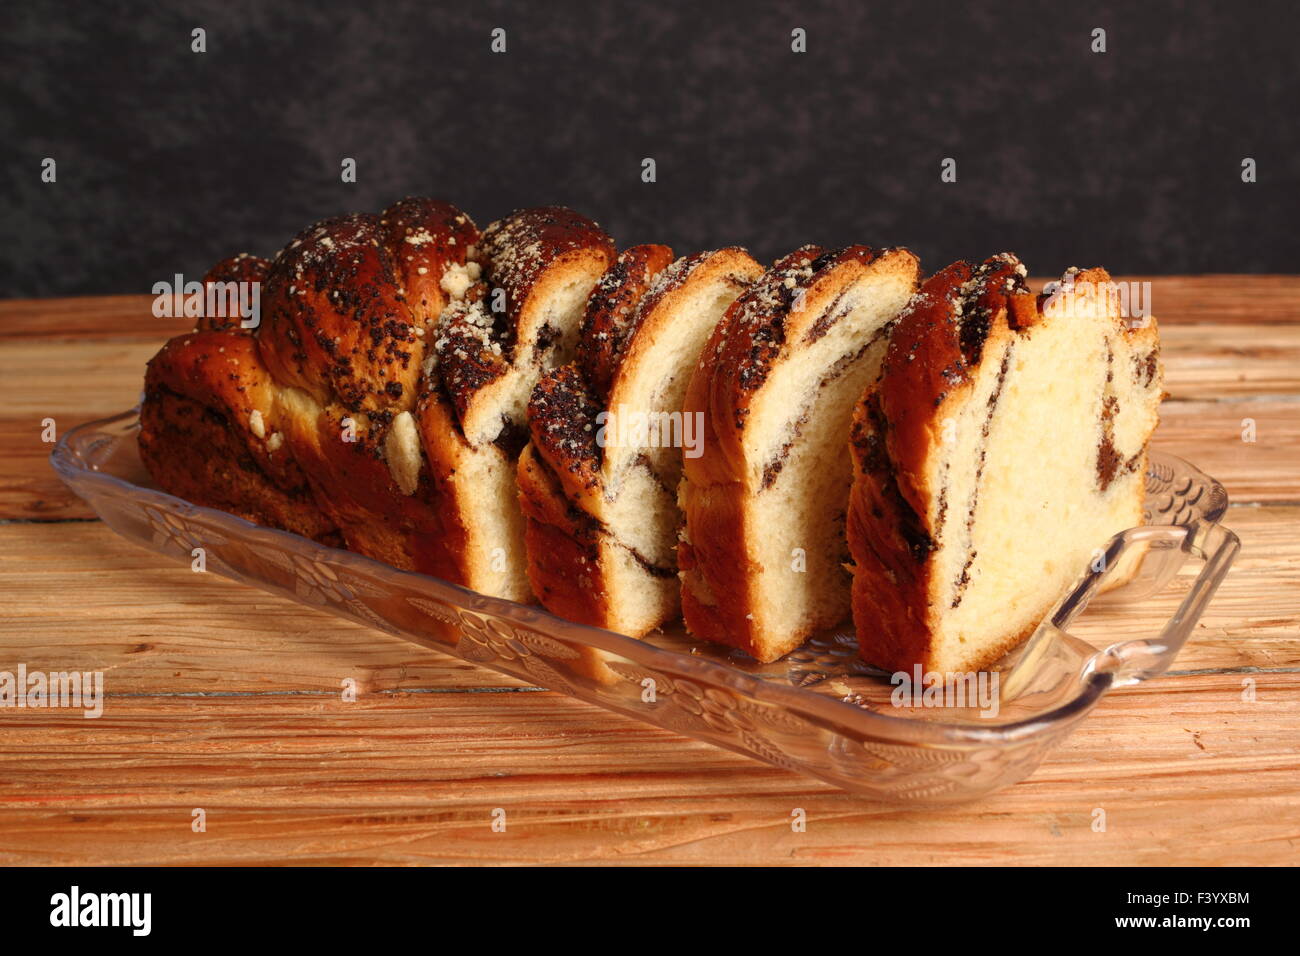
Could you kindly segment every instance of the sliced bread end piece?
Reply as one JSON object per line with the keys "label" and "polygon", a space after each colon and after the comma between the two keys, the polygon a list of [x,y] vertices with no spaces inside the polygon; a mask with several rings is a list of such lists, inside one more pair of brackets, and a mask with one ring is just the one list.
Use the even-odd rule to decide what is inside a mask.
{"label": "sliced bread end piece", "polygon": [[894,334],[880,379],[867,389],[856,412],[852,444],[857,467],[848,522],[854,562],[854,617],[864,660],[888,669],[962,673],[990,666],[1028,636],[1114,533],[1141,523],[1148,441],[1155,426],[1162,390],[1155,320],[1134,325],[1121,315],[1105,270],[1068,271],[1056,296],[1035,295],[1025,286],[1025,268],[1013,255],[1003,253],[978,266],[957,262],[930,279],[905,311]]}

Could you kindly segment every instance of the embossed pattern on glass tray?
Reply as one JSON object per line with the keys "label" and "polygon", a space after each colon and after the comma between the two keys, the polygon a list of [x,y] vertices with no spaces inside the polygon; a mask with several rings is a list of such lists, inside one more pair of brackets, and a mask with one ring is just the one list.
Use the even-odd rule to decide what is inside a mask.
{"label": "embossed pattern on glass tray", "polygon": [[[1228,504],[1222,486],[1178,458],[1153,453],[1147,481],[1146,527],[1113,539],[1107,553],[1109,567],[1133,557],[1142,563],[1131,582],[1107,595],[1107,600],[1141,597],[1165,585],[1189,555],[1205,561],[1173,619],[1152,638],[1095,649],[1064,630],[1097,591],[1104,574],[1087,573],[1045,622],[1021,660],[1009,659],[1015,692],[1004,696],[997,717],[982,718],[972,709],[891,707],[888,676],[862,663],[849,629],[823,634],[775,664],[761,665],[737,651],[694,641],[679,628],[638,641],[558,619],[540,608],[495,599],[180,500],[153,488],[136,451],[137,409],[69,431],[55,449],[51,461],[62,479],[113,529],[142,545],[189,563],[193,547],[206,548],[207,569],[518,678],[821,780],[877,800],[914,804],[953,802],[987,794],[1027,776],[1111,686],[1157,676],[1172,661],[1235,556],[1237,539],[1218,523]],[[605,667],[589,666],[594,654]]]}

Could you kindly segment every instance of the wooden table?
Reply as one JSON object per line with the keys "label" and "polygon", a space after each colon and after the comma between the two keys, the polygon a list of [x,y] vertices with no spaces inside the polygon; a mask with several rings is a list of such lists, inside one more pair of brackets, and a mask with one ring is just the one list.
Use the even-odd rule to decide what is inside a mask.
{"label": "wooden table", "polygon": [[[66,710],[0,710],[0,862],[50,864],[149,863],[426,863],[475,862],[1037,864],[1295,863],[1300,857],[1300,293],[1300,277],[1153,277],[1154,310],[1161,318],[1169,392],[1156,445],[1192,461],[1224,482],[1234,503],[1225,521],[1243,539],[1243,553],[1171,675],[1112,695],[1028,781],[975,804],[918,811],[872,804],[817,783],[496,675],[211,575],[199,575],[117,538],[57,481],[47,462],[41,420],[52,417],[58,430],[132,406],[139,393],[145,361],[183,323],[151,317],[148,296],[0,302],[0,670],[102,670],[109,694],[100,720]],[[1165,603],[1092,622],[1101,632],[1150,633],[1173,605]],[[361,691],[356,704],[340,701],[340,682],[352,676]],[[791,832],[791,810],[806,810],[807,832]],[[505,833],[491,828],[495,808],[508,811]],[[1106,832],[1092,829],[1096,807],[1106,810]],[[1254,420],[1256,441],[1242,441],[1245,419]],[[197,808],[206,814],[204,833],[191,827]],[[1254,701],[1242,699],[1245,681],[1254,682]]]}

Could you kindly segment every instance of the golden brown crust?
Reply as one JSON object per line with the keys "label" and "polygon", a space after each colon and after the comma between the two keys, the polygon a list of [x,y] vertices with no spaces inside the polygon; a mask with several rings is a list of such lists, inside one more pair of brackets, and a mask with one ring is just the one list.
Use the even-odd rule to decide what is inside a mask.
{"label": "golden brown crust", "polygon": [[502,344],[507,337],[502,326],[488,313],[481,298],[454,301],[444,312],[439,323],[434,344],[437,354],[437,372],[442,391],[454,409],[457,427],[463,429],[471,410],[471,405],[485,387],[504,378],[509,374],[512,362]]}
{"label": "golden brown crust", "polygon": [[666,245],[641,245],[628,248],[620,253],[614,265],[603,275],[590,296],[579,334],[578,364],[589,388],[598,396],[605,397],[621,363],[624,347],[635,332],[640,301],[649,289],[653,280],[673,262],[673,250]]}
{"label": "golden brown crust", "polygon": [[834,285],[839,269],[853,262],[868,266],[879,259],[905,259],[915,264],[915,257],[905,249],[876,250],[860,245],[830,251],[808,244],[781,259],[731,305],[706,346],[688,392],[688,410],[704,410],[707,436],[704,446],[715,450],[692,463],[699,481],[728,483],[747,473],[741,442],[750,404],[789,339],[813,339],[826,330],[812,327],[787,328],[792,312],[803,316],[814,310],[794,309],[795,302],[818,294],[815,287]]}
{"label": "golden brown crust", "polygon": [[602,492],[600,475],[602,452],[597,442],[597,430],[594,423],[602,407],[592,395],[578,366],[572,363],[544,375],[534,390],[528,406],[529,435],[535,454],[546,464],[563,493],[572,501],[581,502]]}
{"label": "golden brown crust", "polygon": [[[682,504],[690,526],[689,537],[679,541],[677,556],[683,583],[681,594],[683,616],[691,633],[708,640],[746,649],[757,647],[758,639],[755,623],[749,610],[751,581],[758,568],[750,559],[745,530],[745,489],[741,481],[713,482],[706,485],[693,482],[683,486]],[[716,435],[709,427],[706,414],[702,446],[707,448]]]}
{"label": "golden brown crust", "polygon": [[278,383],[307,390],[321,406],[336,402],[353,412],[395,412],[413,406],[423,350],[414,316],[407,307],[390,236],[378,216],[357,214],[324,220],[302,232],[278,255],[268,274],[262,299],[263,317],[257,333],[263,358]]}
{"label": "golden brown crust", "polygon": [[529,301],[538,292],[538,280],[557,262],[573,259],[585,259],[593,253],[605,261],[606,267],[614,261],[614,242],[596,222],[571,209],[557,205],[517,210],[509,216],[490,224],[483,234],[481,244],[481,257],[491,285],[505,292],[505,312],[515,324],[519,321]]}
{"label": "golden brown crust", "polygon": [[[640,306],[656,276],[671,262],[672,250],[665,246],[640,246],[624,251],[592,290],[581,328],[578,361],[548,372],[537,382],[527,408],[530,441],[519,461],[520,502],[525,515],[529,579],[535,595],[547,609],[570,620],[601,627],[611,626],[610,599],[600,552],[601,523],[592,513],[600,511],[602,450],[597,443],[597,418],[624,358],[625,348],[639,325]],[[588,382],[587,369],[604,385],[599,391]]]}
{"label": "golden brown crust", "polygon": [[[628,375],[638,363],[649,361],[664,322],[669,320],[674,297],[683,294],[694,281],[729,281],[740,291],[759,273],[759,267],[744,249],[733,247],[681,257],[643,280],[641,265],[656,266],[671,250],[662,246],[636,247],[624,254],[592,293],[579,354],[585,346],[587,359],[552,371],[541,379],[530,401],[528,418],[531,438],[538,452],[556,474],[570,500],[583,504],[599,489],[603,455],[597,441],[600,412],[608,413],[621,397]],[[611,330],[613,322],[605,316],[613,301],[624,313],[621,330]],[[594,366],[604,389],[592,385],[587,369]]]}
{"label": "golden brown crust", "polygon": [[529,444],[521,454],[518,465],[520,503],[526,519],[526,545],[529,557],[528,574],[534,594],[549,611],[569,620],[599,627],[608,627],[608,595],[598,549],[599,523],[587,513],[571,505],[555,475],[533,446]]}
{"label": "golden brown crust", "polygon": [[220,261],[210,268],[203,278],[203,283],[220,282],[251,282],[264,280],[270,265],[270,260],[246,252],[230,256]]}
{"label": "golden brown crust", "polygon": [[429,505],[434,521],[415,530],[412,536],[412,555],[414,567],[426,573],[467,586],[476,580],[468,551],[470,535],[465,521],[466,509],[461,494],[474,494],[474,488],[465,489],[456,483],[456,475],[470,449],[459,431],[450,405],[433,388],[422,395],[415,417],[427,466],[427,476],[422,476],[417,498]]}
{"label": "golden brown crust", "polygon": [[283,425],[275,415],[274,387],[257,353],[255,340],[239,331],[200,331],[169,340],[147,366],[139,443],[142,460],[162,489],[192,502],[230,511],[254,522],[291,531],[320,540],[335,541],[334,526],[316,504],[307,479],[284,441]]}
{"label": "golden brown crust", "polygon": [[889,670],[906,670],[916,663],[929,664],[931,635],[928,610],[936,530],[928,519],[931,490],[924,485],[925,463],[942,440],[943,407],[964,397],[973,386],[973,374],[989,337],[1009,334],[1012,324],[1030,325],[1037,310],[1035,300],[1024,284],[1025,267],[1011,254],[1001,254],[976,267],[960,260],[929,278],[901,313],[893,332],[878,381],[868,388],[857,408],[850,442],[856,469],[846,523],[849,546],[854,559],[853,600],[854,619],[865,659]]}
{"label": "golden brown crust", "polygon": [[[526,518],[525,540],[529,556],[528,574],[533,593],[549,611],[568,620],[606,629],[617,629],[610,613],[610,595],[600,556],[599,540],[601,533],[597,524],[589,515],[569,505],[553,474],[529,445],[525,447],[518,460],[518,484],[521,508]],[[576,647],[579,657],[571,663],[573,671],[604,685],[616,683],[622,678],[607,667],[604,653],[592,647]]]}
{"label": "golden brown crust", "polygon": [[[257,467],[257,460],[248,454],[238,430],[203,406],[187,397],[163,391],[151,393],[150,400],[140,408],[140,456],[158,487],[195,505],[217,508],[260,525],[289,531],[331,546],[343,547],[342,537],[316,506],[308,484],[282,489]],[[202,455],[193,454],[196,447],[205,450]]]}
{"label": "golden brown crust", "polygon": [[746,470],[740,440],[753,391],[763,382],[784,341],[784,322],[792,303],[808,287],[813,274],[812,263],[826,252],[819,246],[807,245],[779,260],[730,306],[701,355],[700,370],[692,379],[685,408],[692,411],[703,410],[706,429],[704,447],[715,449],[715,453],[705,455],[693,463],[702,481],[728,482]]}
{"label": "golden brown crust", "polygon": [[[505,545],[514,557],[524,541],[487,542],[481,529],[468,527],[470,516],[484,508],[491,489],[473,487],[465,475],[471,470],[514,474],[528,432],[520,394],[548,359],[556,340],[545,327],[558,289],[568,283],[591,284],[613,256],[612,241],[589,219],[571,211],[549,207],[518,212],[487,229],[456,288],[444,287],[453,298],[436,323],[416,417],[431,475],[443,492],[443,503],[438,511],[459,581],[473,586],[500,579],[500,571],[489,566],[485,548]],[[514,587],[524,587],[523,574],[518,574]]]}
{"label": "golden brown crust", "polygon": [[889,423],[887,450],[897,472],[898,489],[914,510],[924,513],[927,490],[922,487],[922,467],[936,441],[943,416],[937,410],[971,389],[971,369],[979,363],[987,336],[1008,325],[1007,316],[1011,301],[1020,299],[1015,314],[1028,321],[1024,308],[1035,311],[1035,300],[1024,284],[1025,269],[1014,255],[1001,254],[976,267],[959,260],[930,278],[899,316],[882,368],[879,401],[884,420]]}
{"label": "golden brown crust", "polygon": [[[893,332],[881,371],[907,363],[906,375],[899,375],[879,384],[881,390],[890,390],[889,407],[898,413],[892,431],[899,470],[910,475],[918,474],[925,451],[929,446],[934,410],[951,390],[967,381],[960,349],[956,302],[962,288],[971,278],[973,268],[968,262],[960,261],[950,265],[927,280],[902,312]],[[913,509],[923,507],[917,494],[915,480],[905,482],[904,496]],[[874,419],[884,420],[878,397],[874,404]],[[866,422],[863,418],[854,424],[860,427]]]}
{"label": "golden brown crust", "polygon": [[[260,429],[275,429],[278,452],[267,466],[270,490],[309,500],[322,528],[339,528],[349,548],[391,564],[465,583],[463,552],[467,534],[448,484],[454,471],[455,427],[431,412],[410,427],[416,437],[403,451],[415,454],[409,488],[399,486],[387,441],[399,421],[415,407],[422,362],[433,322],[451,297],[443,281],[450,271],[464,267],[480,235],[470,218],[447,202],[412,197],[393,204],[379,216],[349,216],[324,221],[301,233],[267,269],[249,256],[226,260],[208,274],[214,280],[264,275],[262,322],[255,336],[225,332],[234,342],[191,336],[173,340],[150,365],[154,399],[147,397],[141,419],[159,424],[179,401],[221,410],[231,424],[223,450],[238,442],[254,449],[262,439],[252,434],[244,405],[261,407]],[[271,492],[239,484],[223,489],[215,476],[183,486],[187,496],[291,530],[307,529],[309,522],[261,503]],[[141,441],[152,471],[163,486],[181,490],[182,450],[147,427]],[[217,368],[211,353],[223,350],[239,355],[242,377],[238,383],[191,371]],[[441,447],[424,468],[419,439],[446,442],[450,435],[451,453]]]}
{"label": "golden brown crust", "polygon": [[892,465],[884,447],[885,425],[880,409],[878,386],[871,386],[855,410],[851,441],[856,472],[845,523],[850,550],[861,573],[854,573],[852,598],[855,622],[859,635],[868,634],[873,648],[871,659],[886,667],[899,662],[924,660],[928,649],[927,624],[919,609],[926,608],[929,590],[930,553],[933,545],[926,525],[900,493]]}
{"label": "golden brown crust", "polygon": [[[255,339],[229,331],[203,331],[185,334],[169,340],[149,362],[146,371],[146,389],[161,387],[190,396],[200,404],[220,411],[246,426],[254,410],[265,417],[274,403],[275,384],[260,360]],[[255,439],[250,432],[246,440],[251,444]]]}
{"label": "golden brown crust", "polygon": [[[405,492],[395,479],[386,440],[397,416],[414,409],[419,394],[422,360],[433,336],[433,324],[449,299],[441,281],[449,269],[464,265],[479,236],[471,219],[450,203],[411,197],[389,207],[377,220],[379,247],[361,257],[378,268],[378,285],[371,293],[379,304],[342,314],[353,318],[365,337],[358,342],[386,385],[381,396],[363,396],[360,407],[343,399],[324,405],[317,419],[298,432],[298,454],[311,460],[307,470],[325,510],[335,518],[353,549],[398,567],[466,583],[465,568],[454,544],[465,539],[454,499],[437,470],[421,465],[416,486]],[[341,256],[345,263],[357,260],[357,252],[344,241],[331,242],[322,257]],[[394,317],[375,322],[391,308],[401,311]],[[316,268],[327,272],[334,266],[318,261]],[[271,313],[269,321],[283,321],[283,314]],[[324,319],[334,321],[339,310]],[[290,316],[303,322],[301,312]]]}
{"label": "golden brown crust", "polygon": [[[619,540],[619,529],[607,526],[606,483],[619,458],[608,458],[598,439],[604,419],[619,403],[637,403],[637,378],[656,365],[656,347],[672,322],[690,320],[677,311],[703,289],[729,288],[734,296],[762,272],[745,250],[733,247],[686,256],[664,266],[672,252],[662,245],[629,249],[597,285],[589,301],[579,361],[546,374],[534,390],[529,408],[531,470],[546,475],[546,484],[529,475],[533,501],[529,513],[529,572],[537,594],[549,609],[575,620],[639,635],[652,624],[633,625],[610,604],[618,599],[602,576],[602,569],[616,558],[617,549],[624,549],[653,577],[671,576],[677,570],[660,555],[657,565]],[[668,463],[654,475],[670,494],[675,487],[679,465]],[[536,505],[545,490],[552,496],[549,512]],[[601,381],[600,389],[589,383],[587,368]]]}
{"label": "golden brown crust", "polygon": [[447,504],[440,485],[420,463],[419,447],[412,449],[419,472],[414,488],[402,488],[395,478],[386,441],[397,417],[412,410],[417,400],[423,359],[435,320],[449,298],[440,282],[449,269],[463,265],[479,234],[469,217],[449,203],[411,197],[391,206],[379,216],[353,216],[327,221],[303,233],[280,255],[270,273],[259,344],[280,384],[302,387],[316,400],[316,408],[304,405],[291,432],[295,453],[302,461],[322,507],[342,530],[350,548],[400,568],[425,572],[460,582],[454,563],[427,542],[448,532]]}
{"label": "golden brown crust", "polygon": [[[611,405],[620,400],[624,381],[654,349],[656,335],[663,329],[663,323],[672,313],[673,304],[685,294],[691,283],[713,280],[727,283],[738,298],[748,290],[764,275],[762,268],[744,248],[733,246],[682,257],[656,276],[652,285],[638,305],[633,321],[635,328],[624,344],[619,364],[606,397]],[[707,343],[700,357],[708,355]]]}
{"label": "golden brown crust", "polygon": [[421,197],[409,197],[391,205],[379,215],[385,244],[395,269],[394,275],[417,329],[427,334],[449,301],[449,295],[444,285],[444,277],[449,267],[462,266],[470,259],[480,233],[468,215],[449,202]]}
{"label": "golden brown crust", "polygon": [[[265,280],[270,264],[269,260],[247,253],[241,253],[222,260],[212,267],[204,277],[205,303],[210,300],[221,303],[213,314],[205,308],[204,314],[197,319],[195,331],[215,331],[236,330],[251,333],[252,326],[245,327],[243,323],[246,317],[240,315],[236,290],[228,285],[232,283],[261,283]],[[218,284],[221,288],[213,289]]]}
{"label": "golden brown crust", "polygon": [[511,455],[521,448],[525,432],[523,421],[501,421],[494,385],[503,384],[514,367],[528,365],[541,369],[555,364],[556,351],[565,345],[545,306],[562,286],[572,282],[593,281],[615,261],[613,241],[593,220],[565,207],[542,207],[520,210],[488,226],[477,249],[483,282],[445,312],[439,323],[434,343],[441,386],[451,401],[462,429],[475,445],[487,434],[496,434]]}

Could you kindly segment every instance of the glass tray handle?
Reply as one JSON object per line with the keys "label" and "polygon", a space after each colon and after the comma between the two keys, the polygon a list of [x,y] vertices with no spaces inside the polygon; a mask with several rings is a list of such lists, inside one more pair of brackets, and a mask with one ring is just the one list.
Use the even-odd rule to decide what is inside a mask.
{"label": "glass tray handle", "polygon": [[1100,651],[1090,663],[1090,670],[1112,674],[1113,686],[1128,686],[1164,674],[1186,642],[1240,549],[1240,541],[1236,534],[1219,524],[1198,523],[1184,528],[1156,528],[1136,529],[1141,532],[1161,532],[1182,536],[1181,552],[1183,557],[1190,556],[1204,560],[1205,567],[1192,583],[1188,593],[1158,634],[1151,638],[1119,642]]}

